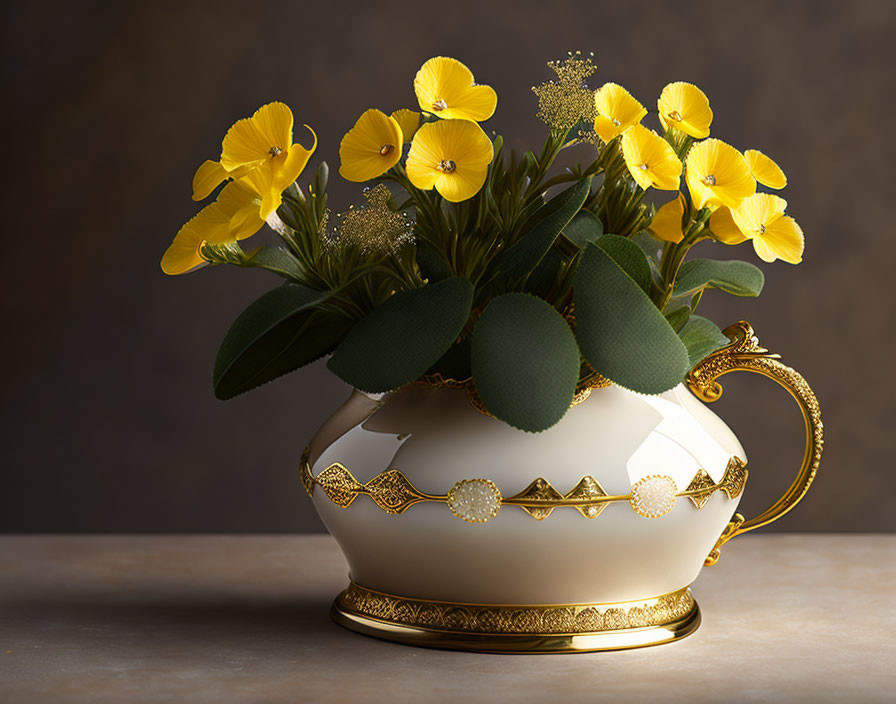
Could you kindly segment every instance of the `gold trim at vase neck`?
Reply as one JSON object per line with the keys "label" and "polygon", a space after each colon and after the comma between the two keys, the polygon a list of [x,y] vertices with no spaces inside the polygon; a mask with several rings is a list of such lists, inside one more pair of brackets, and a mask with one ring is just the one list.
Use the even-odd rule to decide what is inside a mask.
{"label": "gold trim at vase neck", "polygon": [[730,459],[721,481],[715,483],[705,469],[699,469],[684,491],[678,491],[674,478],[664,475],[645,476],[633,484],[629,494],[609,495],[594,477],[586,475],[568,492],[561,494],[546,480],[540,477],[531,482],[524,490],[510,497],[504,497],[494,482],[483,478],[466,479],[456,483],[444,494],[430,494],[420,491],[399,469],[387,469],[366,482],[360,482],[345,465],[337,462],[330,464],[314,477],[309,462],[309,450],[305,449],[301,462],[301,480],[309,496],[313,496],[314,487],[319,486],[330,500],[342,509],[348,508],[358,496],[367,495],[386,513],[401,514],[413,505],[424,502],[444,503],[455,516],[469,523],[484,523],[496,515],[503,506],[517,506],[537,520],[544,520],[557,508],[573,507],[585,518],[594,519],[611,503],[628,503],[634,512],[646,518],[659,518],[673,509],[677,498],[687,497],[697,509],[701,509],[716,491],[721,491],[731,500],[741,495],[748,476],[745,462],[736,456]]}
{"label": "gold trim at vase neck", "polygon": [[[472,378],[457,380],[443,377],[439,374],[432,374],[421,377],[415,383],[435,389],[446,388],[464,390],[471,407],[480,413],[489,417],[496,418],[493,414],[489,412],[478,393]],[[570,404],[570,408],[577,406],[589,398],[593,390],[611,386],[613,382],[593,370],[588,377],[577,384]]]}
{"label": "gold trim at vase neck", "polygon": [[478,604],[409,598],[372,590],[352,582],[334,601],[332,615],[337,622],[353,630],[377,637],[425,646],[494,652],[564,652],[629,648],[676,640],[693,632],[700,623],[700,612],[688,587],[658,596],[634,601],[607,603],[528,605]]}

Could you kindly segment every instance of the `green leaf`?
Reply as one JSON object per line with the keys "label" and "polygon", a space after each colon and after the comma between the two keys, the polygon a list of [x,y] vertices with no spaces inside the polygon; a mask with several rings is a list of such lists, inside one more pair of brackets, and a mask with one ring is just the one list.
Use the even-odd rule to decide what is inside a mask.
{"label": "green leaf", "polygon": [[574,336],[565,319],[551,306],[540,298],[521,293],[509,293],[494,298],[485,309],[474,330],[472,341],[472,370],[476,388],[487,409],[498,418],[517,428],[531,432],[538,432],[555,425],[570,407],[579,375],[580,355]]}
{"label": "green leaf", "polygon": [[528,221],[521,238],[494,259],[491,267],[494,273],[502,275],[512,282],[523,278],[534,269],[554,243],[557,237],[579,210],[590,192],[591,177],[578,182],[560,193],[538,209]]}
{"label": "green leaf", "polygon": [[664,313],[664,316],[672,328],[678,333],[688,320],[692,312],[690,305],[686,305]]}
{"label": "green leaf", "polygon": [[290,279],[299,280],[304,279],[305,272],[298,259],[291,254],[287,249],[279,246],[263,246],[254,252],[249,259],[250,266],[263,268]]}
{"label": "green leaf", "polygon": [[603,236],[594,243],[601,249],[646,292],[650,291],[651,277],[650,264],[642,249],[636,244],[627,238],[612,234]]}
{"label": "green leaf", "polygon": [[451,277],[453,274],[449,264],[441,254],[428,242],[422,239],[418,239],[415,247],[417,263],[422,275],[431,282],[435,282]]}
{"label": "green leaf", "polygon": [[458,381],[463,381],[471,377],[471,338],[466,338],[456,343],[427,371],[427,374],[439,374],[445,379],[450,379]]}
{"label": "green leaf", "polygon": [[580,210],[573,218],[563,230],[563,235],[575,244],[580,248],[584,247],[587,243],[592,243],[603,235],[603,227],[602,223],[596,216],[589,212]]}
{"label": "green leaf", "polygon": [[221,399],[229,399],[307,364],[327,353],[350,326],[350,321],[315,310],[317,306],[328,298],[331,293],[319,291],[297,283],[287,283],[263,295],[243,311],[230,328],[220,346],[215,363],[213,377],[215,395]]}
{"label": "green leaf", "polygon": [[595,370],[619,385],[642,393],[655,394],[661,393],[681,382],[690,367],[685,347],[663,315],[641,288],[608,254],[595,245],[589,245],[584,252],[574,282],[576,333],[582,353]]}
{"label": "green leaf", "polygon": [[734,295],[755,297],[759,295],[764,285],[764,276],[761,270],[754,265],[743,261],[721,261],[705,259],[696,259],[685,262],[681,267],[675,281],[674,295],[678,295],[693,292],[703,287],[718,288]]}
{"label": "green leaf", "polygon": [[693,315],[679,332],[679,336],[687,349],[691,368],[695,366],[709,354],[730,344],[731,340],[711,321],[701,316]]}
{"label": "green leaf", "polygon": [[473,294],[473,285],[466,278],[451,278],[439,282],[395,294],[355,324],[336,349],[328,364],[331,371],[359,390],[370,392],[385,392],[395,389],[420,377],[441,357],[457,339],[470,314]]}
{"label": "green leaf", "polygon": [[541,298],[545,298],[557,280],[562,265],[564,261],[563,255],[555,249],[550,249],[529,276],[526,282],[525,291],[533,294]]}

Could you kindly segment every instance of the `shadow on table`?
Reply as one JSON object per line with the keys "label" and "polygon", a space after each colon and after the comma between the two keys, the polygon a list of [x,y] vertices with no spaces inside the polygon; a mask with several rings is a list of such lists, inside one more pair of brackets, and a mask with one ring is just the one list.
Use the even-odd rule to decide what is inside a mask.
{"label": "shadow on table", "polygon": [[124,598],[119,594],[104,597],[94,591],[88,594],[68,593],[60,596],[28,595],[4,599],[0,604],[0,618],[7,636],[18,630],[20,636],[42,640],[56,640],[56,636],[75,635],[84,640],[116,640],[145,643],[155,640],[170,640],[174,642],[196,638],[223,643],[238,641],[244,646],[254,640],[269,643],[273,640],[294,643],[349,638],[354,637],[329,619],[330,600],[317,597],[261,597],[257,595],[219,594],[207,596],[168,594],[131,594]]}

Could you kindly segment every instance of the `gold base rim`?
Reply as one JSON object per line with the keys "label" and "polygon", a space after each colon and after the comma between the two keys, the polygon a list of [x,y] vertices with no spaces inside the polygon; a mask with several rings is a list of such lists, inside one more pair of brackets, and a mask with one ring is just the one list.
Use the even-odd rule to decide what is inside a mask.
{"label": "gold base rim", "polygon": [[330,614],[335,623],[357,633],[383,640],[420,647],[439,649],[501,654],[553,654],[623,650],[665,644],[680,640],[695,632],[701,624],[701,612],[695,600],[692,607],[680,617],[655,625],[576,633],[487,633],[430,628],[377,618],[351,609],[342,603],[344,592],[333,603]]}

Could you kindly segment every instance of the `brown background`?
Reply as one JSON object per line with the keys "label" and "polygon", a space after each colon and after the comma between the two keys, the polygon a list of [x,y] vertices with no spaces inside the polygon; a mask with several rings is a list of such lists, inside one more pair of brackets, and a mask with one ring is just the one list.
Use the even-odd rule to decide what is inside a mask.
{"label": "brown background", "polygon": [[[549,77],[543,63],[572,49],[595,50],[601,70],[592,85],[608,79],[624,84],[649,107],[669,80],[691,80],[708,92],[715,112],[714,134],[739,146],[761,148],[780,162],[793,183],[784,194],[808,238],[803,265],[763,265],[768,285],[759,301],[709,294],[705,312],[722,325],[747,317],[767,344],[806,375],[822,399],[828,442],[817,484],[801,507],[774,526],[782,530],[893,531],[894,336],[892,191],[893,39],[896,34],[896,2],[443,2],[438,4],[181,2],[5,4],[2,12],[4,265],[2,283],[2,475],[0,531],[296,531],[321,529],[298,482],[296,460],[314,429],[346,396],[346,388],[319,364],[225,404],[213,399],[209,375],[217,344],[237,312],[275,282],[262,272],[208,271],[181,278],[164,278],[157,262],[176,230],[197,208],[189,199],[191,172],[204,158],[216,158],[226,127],[271,99],[283,100],[319,133],[321,157],[335,167],[338,140],[364,108],[414,107],[411,80],[420,63],[436,54],[456,55],[499,92],[498,112],[491,123],[517,149],[539,147],[542,133],[530,87]],[[753,473],[743,508],[754,513],[789,481],[802,447],[797,412],[769,382],[733,379],[719,408],[748,448]],[[358,188],[337,181],[331,192],[336,209],[358,199]],[[753,256],[702,244],[709,256]]]}

